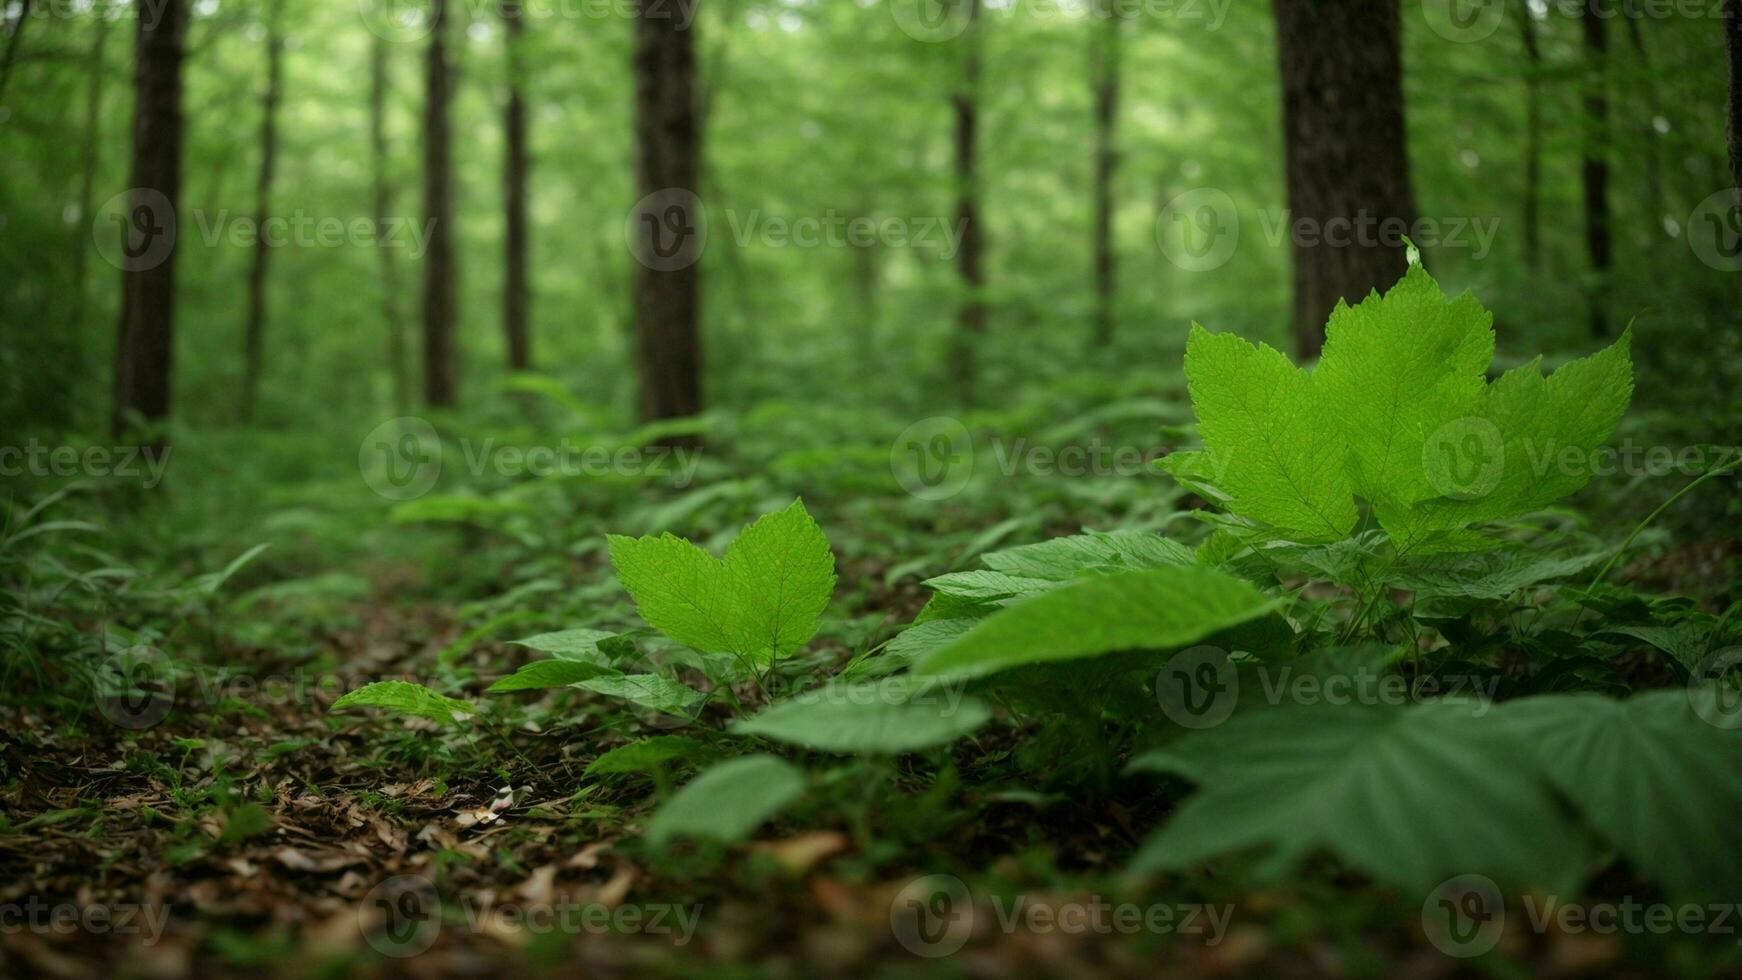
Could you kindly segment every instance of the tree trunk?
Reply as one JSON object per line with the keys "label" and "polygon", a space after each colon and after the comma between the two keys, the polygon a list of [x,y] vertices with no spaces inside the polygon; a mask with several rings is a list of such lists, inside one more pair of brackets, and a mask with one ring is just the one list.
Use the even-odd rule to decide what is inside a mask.
{"label": "tree trunk", "polygon": [[980,0],[958,0],[967,3],[968,24],[961,38],[965,50],[961,82],[953,96],[955,115],[955,173],[957,188],[956,216],[961,232],[957,262],[965,297],[958,313],[957,333],[952,353],[952,378],[965,405],[975,404],[978,347],[988,328],[988,311],[984,296],[985,278],[983,268],[984,240],[980,217],[978,161],[979,123],[978,115],[981,75],[981,49]]}
{"label": "tree trunk", "polygon": [[89,296],[86,279],[91,240],[90,232],[95,204],[95,186],[101,159],[100,125],[106,75],[105,56],[109,32],[107,0],[98,0],[93,6],[94,32],[86,68],[88,84],[83,121],[83,167],[80,180],[79,214],[80,222],[76,227],[72,253],[74,293],[73,302],[73,322],[82,327]]}
{"label": "tree trunk", "polygon": [[1330,4],[1312,0],[1274,0],[1282,87],[1286,183],[1293,243],[1293,334],[1302,357],[1316,357],[1322,345],[1327,317],[1339,300],[1358,301],[1374,288],[1386,289],[1406,271],[1406,249],[1401,237],[1414,222],[1415,208],[1409,184],[1403,101],[1398,0],[1348,0]]}
{"label": "tree trunk", "polygon": [[23,0],[18,13],[9,26],[10,30],[3,56],[0,56],[0,97],[3,97],[12,72],[21,43],[24,30],[30,19],[32,7],[32,0]]}
{"label": "tree trunk", "polygon": [[1542,256],[1540,222],[1541,161],[1543,126],[1541,99],[1541,83],[1542,61],[1537,26],[1528,6],[1520,4],[1519,14],[1526,60],[1526,76],[1525,186],[1523,208],[1523,233],[1527,267],[1534,272],[1540,270]]}
{"label": "tree trunk", "polygon": [[[271,190],[276,167],[278,135],[277,125],[281,91],[284,40],[282,32],[283,0],[272,0],[268,15],[267,58],[267,83],[262,106],[261,155],[257,184],[257,228],[264,228],[270,216]],[[244,334],[244,358],[240,412],[241,421],[248,422],[253,418],[263,366],[263,349],[269,262],[272,250],[263,237],[256,240],[249,282],[248,304]]]}
{"label": "tree trunk", "polygon": [[697,194],[701,154],[697,108],[694,22],[682,27],[674,18],[674,5],[648,0],[641,0],[637,8],[634,67],[638,191],[651,210],[636,214],[648,233],[640,242],[634,292],[639,409],[644,421],[696,415],[702,408],[701,377],[699,243],[701,215]]}
{"label": "tree trunk", "polygon": [[1725,0],[1722,10],[1728,58],[1727,145],[1733,188],[1737,194],[1738,206],[1742,208],[1742,11],[1738,10],[1738,0]]}
{"label": "tree trunk", "polygon": [[446,408],[456,403],[455,298],[456,294],[453,231],[450,111],[452,76],[447,54],[448,0],[432,0],[433,25],[427,55],[426,97],[424,125],[424,205],[430,231],[423,272],[424,394],[427,405]]}
{"label": "tree trunk", "polygon": [[188,12],[185,0],[160,0],[153,15],[141,8],[136,35],[135,100],[129,185],[133,195],[124,218],[122,291],[119,316],[112,426],[118,436],[125,434],[134,412],[149,422],[166,416],[170,410],[175,306],[175,231],[182,176],[183,125],[182,112],[182,69]]}
{"label": "tree trunk", "polygon": [[[387,226],[392,194],[387,174],[388,150],[385,129],[388,42],[377,34],[372,41],[369,122],[372,164],[372,189],[374,222],[378,233]],[[392,249],[376,248],[382,284],[384,318],[388,333],[388,358],[393,387],[395,409],[402,415],[410,411],[410,373],[407,361],[408,349],[404,318],[401,313],[397,268]]]}
{"label": "tree trunk", "polygon": [[1113,245],[1113,185],[1117,164],[1115,137],[1120,91],[1122,6],[1114,0],[1099,0],[1097,8],[1104,21],[1094,54],[1095,150],[1095,224],[1094,265],[1096,293],[1094,343],[1097,347],[1109,347],[1115,334],[1116,262]]}
{"label": "tree trunk", "polygon": [[504,315],[509,367],[515,370],[528,370],[531,366],[529,322],[527,183],[529,167],[526,114],[522,91],[524,71],[521,55],[524,22],[519,0],[507,0],[501,8],[507,31],[507,49],[510,83],[504,121],[506,150],[505,171],[506,243],[504,297]]}
{"label": "tree trunk", "polygon": [[1591,266],[1592,284],[1588,294],[1589,325],[1593,336],[1604,337],[1609,333],[1604,309],[1606,284],[1612,262],[1612,245],[1608,199],[1609,168],[1606,160],[1608,113],[1605,85],[1607,50],[1606,26],[1601,16],[1602,0],[1589,0],[1581,18],[1584,45],[1588,62],[1584,102],[1585,126],[1582,168],[1587,251]]}

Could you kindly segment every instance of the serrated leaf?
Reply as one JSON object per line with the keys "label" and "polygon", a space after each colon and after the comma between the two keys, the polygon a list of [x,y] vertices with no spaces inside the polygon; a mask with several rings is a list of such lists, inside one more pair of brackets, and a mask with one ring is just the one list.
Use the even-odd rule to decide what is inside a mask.
{"label": "serrated leaf", "polygon": [[715,765],[685,785],[664,804],[648,824],[647,837],[654,846],[662,846],[674,837],[704,838],[730,844],[741,841],[803,793],[806,784],[802,772],[774,755],[758,754],[734,759]]}
{"label": "serrated leaf", "polygon": [[896,753],[913,752],[946,744],[980,727],[991,718],[991,708],[977,699],[962,696],[961,689],[915,682],[912,678],[900,677],[856,684],[835,681],[775,705],[732,727],[740,734],[755,735],[807,748],[840,753]]}
{"label": "serrated leaf", "polygon": [[579,682],[617,673],[614,669],[579,660],[550,659],[535,661],[525,665],[512,675],[499,679],[487,689],[488,693],[499,693],[528,690],[537,690],[569,686]]}
{"label": "serrated leaf", "polygon": [[1040,592],[1054,587],[1056,582],[1038,578],[1022,578],[996,571],[971,570],[944,574],[925,580],[922,584],[938,593],[952,597],[980,601],[992,601]]}
{"label": "serrated leaf", "polygon": [[1123,650],[1168,648],[1187,645],[1227,628],[1265,615],[1281,605],[1243,581],[1203,566],[1184,566],[1091,577],[1015,603],[986,618],[957,641],[926,656],[915,668],[921,674],[964,676],[983,675],[1027,663],[1085,658]]}
{"label": "serrated leaf", "polygon": [[797,652],[816,634],[818,619],[832,596],[835,581],[834,556],[821,530],[797,500],[784,510],[766,515],[746,528],[728,548],[723,560],[674,535],[636,538],[610,536],[610,556],[622,584],[630,592],[643,619],[674,640],[706,653],[730,653],[758,664]]}
{"label": "serrated leaf", "polygon": [[992,570],[1022,580],[1066,581],[1088,572],[1188,564],[1194,561],[1194,554],[1183,545],[1153,533],[1126,530],[1111,532],[1089,532],[1016,547],[986,554],[980,559]]}
{"label": "serrated leaf", "polygon": [[523,639],[509,641],[513,644],[527,647],[560,659],[591,662],[602,665],[609,663],[610,659],[600,648],[600,643],[611,640],[617,635],[612,632],[594,629],[579,628],[541,634]]}
{"label": "serrated leaf", "polygon": [[1485,874],[1507,887],[1571,888],[1583,878],[1589,855],[1587,840],[1531,765],[1518,765],[1519,746],[1469,702],[1449,701],[1402,707],[1358,703],[1294,705],[1237,715],[1217,728],[1187,736],[1173,747],[1172,756],[1196,760],[1191,774],[1202,786],[1142,848],[1133,865],[1140,872],[1182,869],[1220,855],[1256,850],[1268,851],[1270,870],[1284,872],[1312,853],[1326,850],[1371,876],[1415,895],[1425,895],[1449,877],[1469,873]]}
{"label": "serrated leaf", "polygon": [[679,716],[687,716],[690,710],[706,698],[703,694],[673,679],[653,674],[608,674],[578,682],[578,687],[622,700],[641,707]]}
{"label": "serrated leaf", "polygon": [[447,697],[421,685],[409,682],[394,680],[375,682],[343,695],[333,703],[331,710],[337,711],[356,706],[368,706],[385,708],[399,713],[423,718],[451,725],[461,716],[476,714],[474,707],[468,702]]}

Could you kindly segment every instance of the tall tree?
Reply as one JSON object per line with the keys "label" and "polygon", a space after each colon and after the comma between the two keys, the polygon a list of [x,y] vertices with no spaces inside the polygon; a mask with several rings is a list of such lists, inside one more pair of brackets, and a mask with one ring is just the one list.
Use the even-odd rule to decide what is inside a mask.
{"label": "tall tree", "polygon": [[1293,235],[1293,334],[1302,357],[1316,356],[1323,343],[1326,318],[1339,299],[1357,301],[1374,288],[1386,288],[1406,271],[1406,251],[1398,231],[1414,224],[1415,207],[1409,183],[1404,121],[1398,0],[1274,0],[1282,84],[1286,185],[1292,226],[1309,233]]}
{"label": "tall tree", "polygon": [[1541,268],[1540,192],[1543,121],[1541,92],[1543,66],[1537,24],[1528,4],[1518,4],[1518,14],[1526,60],[1525,80],[1526,116],[1523,221],[1524,243],[1528,268],[1535,272]]}
{"label": "tall tree", "polygon": [[424,121],[424,202],[426,219],[430,224],[423,274],[424,397],[429,406],[440,407],[455,405],[457,381],[455,340],[456,296],[453,226],[450,104],[453,80],[447,52],[448,0],[432,0],[432,24],[426,62],[426,95]]}
{"label": "tall tree", "polygon": [[1738,11],[1739,0],[1724,0],[1722,10],[1728,60],[1727,84],[1727,148],[1734,189],[1737,195],[1738,206],[1742,208],[1742,11]]}
{"label": "tall tree", "polygon": [[14,67],[23,36],[23,32],[31,17],[33,4],[31,0],[23,0],[17,8],[15,15],[8,23],[7,40],[3,55],[0,55],[0,98],[4,95]]}
{"label": "tall tree", "polygon": [[1605,311],[1605,287],[1612,262],[1612,244],[1608,198],[1609,169],[1606,157],[1608,140],[1608,106],[1605,89],[1608,45],[1606,27],[1603,15],[1604,0],[1588,0],[1580,20],[1587,63],[1584,102],[1584,130],[1582,156],[1583,202],[1587,248],[1593,283],[1588,293],[1589,326],[1593,335],[1601,337],[1608,333]]}
{"label": "tall tree", "polygon": [[[388,41],[377,34],[372,40],[369,127],[371,148],[373,216],[376,230],[386,228],[393,192],[388,177],[388,145],[386,135],[386,100],[388,85]],[[404,318],[401,312],[398,271],[392,248],[377,248],[382,287],[383,312],[388,334],[388,355],[395,407],[402,415],[410,410],[410,373],[407,361],[408,347]]]}
{"label": "tall tree", "polygon": [[967,25],[961,37],[964,45],[960,81],[953,95],[956,194],[956,217],[962,233],[956,261],[965,296],[958,312],[958,324],[952,352],[952,378],[965,404],[975,403],[977,373],[976,352],[988,328],[989,313],[984,296],[985,278],[983,267],[984,239],[980,214],[979,147],[979,110],[982,69],[980,10],[981,0],[951,0],[966,5]]}
{"label": "tall tree", "polygon": [[701,216],[697,196],[701,151],[696,82],[694,22],[678,23],[676,5],[656,0],[638,0],[633,61],[638,191],[651,209],[635,216],[647,222],[633,288],[640,416],[647,420],[690,416],[701,411],[700,275],[696,264]]}
{"label": "tall tree", "polygon": [[504,117],[505,141],[504,187],[506,216],[504,316],[509,366],[517,371],[531,368],[529,317],[527,192],[529,163],[526,113],[523,96],[524,66],[522,50],[524,23],[520,0],[504,0],[502,14],[506,25],[509,92]]}
{"label": "tall tree", "polygon": [[[270,217],[271,193],[276,167],[278,144],[278,117],[281,98],[283,50],[283,0],[270,0],[267,16],[267,80],[262,102],[261,155],[257,177],[256,229],[264,227]],[[249,279],[247,309],[244,330],[244,360],[241,389],[240,418],[245,422],[252,420],[263,366],[269,260],[273,250],[262,236],[256,239]]]}
{"label": "tall tree", "polygon": [[91,46],[87,55],[86,79],[87,85],[82,134],[82,170],[80,178],[79,214],[83,220],[75,232],[73,247],[73,281],[75,285],[73,322],[82,324],[88,299],[86,276],[90,242],[89,223],[93,214],[96,182],[101,159],[101,117],[106,79],[105,60],[109,33],[108,0],[96,0],[92,8],[94,25]]}
{"label": "tall tree", "polygon": [[162,0],[152,5],[138,4],[134,82],[135,95],[129,186],[133,192],[124,219],[124,264],[118,331],[112,425],[117,435],[125,434],[133,412],[150,421],[166,416],[170,410],[175,308],[175,225],[181,190],[183,145],[182,76],[188,9],[185,0]]}
{"label": "tall tree", "polygon": [[1094,259],[1096,302],[1094,344],[1099,347],[1109,346],[1115,333],[1116,260],[1113,247],[1113,185],[1118,159],[1114,143],[1120,95],[1122,7],[1118,0],[1098,0],[1097,11],[1103,22],[1096,38],[1093,58],[1095,122],[1094,176],[1095,198],[1095,226]]}

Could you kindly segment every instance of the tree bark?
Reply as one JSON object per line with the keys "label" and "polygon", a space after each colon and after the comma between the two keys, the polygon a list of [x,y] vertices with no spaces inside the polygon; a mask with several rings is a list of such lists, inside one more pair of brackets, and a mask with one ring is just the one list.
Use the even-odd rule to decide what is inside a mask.
{"label": "tree bark", "polygon": [[98,0],[93,4],[94,34],[87,58],[87,87],[83,121],[83,167],[80,180],[79,214],[81,219],[75,230],[72,256],[74,273],[73,322],[82,326],[89,296],[86,279],[90,241],[90,230],[95,204],[95,185],[101,161],[100,125],[106,75],[105,56],[109,33],[107,0]]}
{"label": "tree bark", "polygon": [[983,267],[984,239],[980,216],[979,155],[979,102],[982,71],[980,9],[982,0],[957,0],[967,4],[968,24],[960,39],[964,47],[961,82],[953,96],[955,123],[955,171],[957,196],[956,217],[962,233],[956,262],[965,297],[958,311],[958,325],[951,358],[953,380],[964,404],[972,405],[976,402],[977,349],[988,328],[988,309],[984,298],[985,278]]}
{"label": "tree bark", "polygon": [[1526,85],[1525,184],[1523,207],[1523,233],[1527,267],[1534,272],[1540,270],[1542,255],[1540,226],[1541,166],[1543,119],[1541,100],[1541,83],[1542,61],[1537,26],[1527,4],[1519,4],[1519,15],[1526,58]]}
{"label": "tree bark", "polygon": [[1293,242],[1293,334],[1302,357],[1316,357],[1323,343],[1326,318],[1339,300],[1357,302],[1373,289],[1386,289],[1406,271],[1407,259],[1402,237],[1415,220],[1415,206],[1409,183],[1403,100],[1398,0],[1346,0],[1334,4],[1312,0],[1274,0],[1282,90],[1286,183]]}
{"label": "tree bark", "polygon": [[1612,243],[1608,202],[1609,169],[1606,158],[1608,135],[1608,107],[1605,89],[1607,46],[1606,26],[1601,16],[1602,0],[1588,0],[1581,22],[1588,71],[1584,101],[1585,126],[1582,167],[1583,198],[1587,251],[1591,267],[1592,285],[1588,293],[1589,326],[1594,337],[1605,337],[1609,332],[1604,308],[1607,279],[1612,262]]}
{"label": "tree bark", "polygon": [[10,30],[3,56],[0,56],[0,97],[3,97],[15,63],[25,28],[29,21],[32,9],[32,0],[23,0],[16,17],[10,25]]}
{"label": "tree bark", "polygon": [[112,426],[117,436],[125,435],[134,413],[148,421],[160,419],[170,411],[175,308],[175,247],[157,256],[166,235],[174,235],[181,190],[183,145],[182,72],[188,11],[185,0],[162,0],[152,9],[140,7],[136,33],[135,96],[129,185],[133,195],[124,219],[124,263],[118,332]]}
{"label": "tree bark", "polygon": [[[653,420],[694,415],[701,411],[700,275],[691,246],[702,215],[694,212],[699,177],[701,152],[696,83],[694,24],[681,25],[674,19],[675,5],[649,0],[640,0],[637,7],[634,65],[638,191],[645,202],[651,194],[670,196],[657,214],[636,215],[652,221],[652,254],[638,254],[634,298],[640,417]],[[674,247],[673,261],[661,261],[665,244]],[[661,243],[667,233],[678,237]]]}
{"label": "tree bark", "polygon": [[[272,0],[268,15],[267,56],[267,83],[262,103],[261,156],[257,182],[256,228],[264,228],[270,216],[271,191],[275,173],[278,144],[278,115],[281,98],[282,68],[284,41],[282,30],[283,0]],[[259,383],[262,375],[268,269],[272,249],[261,236],[256,240],[249,280],[248,304],[244,332],[244,358],[240,412],[240,419],[245,423],[252,420],[257,402]]]}
{"label": "tree bark", "polygon": [[455,343],[456,297],[452,196],[450,105],[452,90],[452,75],[447,53],[448,0],[432,0],[433,27],[427,52],[424,133],[424,206],[431,230],[423,269],[424,401],[432,407],[449,407],[456,403],[457,372]]}
{"label": "tree bark", "polygon": [[1722,11],[1728,59],[1727,86],[1727,149],[1734,190],[1737,195],[1738,206],[1742,208],[1742,11],[1738,10],[1738,0],[1724,0]]}
{"label": "tree bark", "polygon": [[524,67],[521,56],[524,22],[519,0],[507,0],[502,7],[502,15],[506,24],[509,79],[509,90],[504,119],[506,152],[505,167],[505,253],[504,316],[509,367],[515,370],[528,370],[531,366],[529,319],[528,253],[529,247],[527,192],[529,164],[526,112],[523,97]]}
{"label": "tree bark", "polygon": [[[387,173],[388,151],[385,128],[388,41],[377,35],[372,39],[369,120],[372,166],[373,217],[377,231],[386,228],[391,205],[392,193]],[[397,268],[392,249],[377,248],[382,286],[383,313],[388,335],[388,357],[395,408],[402,416],[410,410],[410,372],[407,360],[409,346],[401,308]]]}
{"label": "tree bark", "polygon": [[1098,0],[1097,9],[1104,21],[1094,52],[1095,154],[1095,226],[1094,263],[1096,298],[1093,342],[1096,347],[1109,347],[1115,334],[1116,259],[1113,246],[1113,185],[1118,161],[1115,139],[1120,93],[1122,7],[1113,0]]}

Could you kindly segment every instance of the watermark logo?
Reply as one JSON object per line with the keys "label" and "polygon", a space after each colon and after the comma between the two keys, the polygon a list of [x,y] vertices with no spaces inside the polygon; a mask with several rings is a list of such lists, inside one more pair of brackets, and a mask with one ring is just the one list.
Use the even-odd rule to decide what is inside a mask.
{"label": "watermark logo", "polygon": [[133,188],[115,195],[103,203],[94,213],[92,228],[93,241],[99,254],[111,265],[125,272],[144,272],[161,266],[174,251],[178,234],[177,213],[166,195],[152,188]]}
{"label": "watermark logo", "polygon": [[1158,246],[1167,259],[1182,270],[1193,272],[1211,271],[1224,265],[1233,255],[1240,237],[1240,218],[1231,195],[1218,188],[1199,188],[1177,195],[1167,203],[1158,217],[1155,231]]}
{"label": "watermark logo", "polygon": [[1708,724],[1723,730],[1734,730],[1742,728],[1742,686],[1737,683],[1742,677],[1742,646],[1733,646],[1710,653],[1690,674],[1688,688],[1690,703],[1696,715]]}
{"label": "watermark logo", "polygon": [[898,483],[908,493],[923,500],[938,501],[953,497],[965,487],[972,475],[974,467],[973,436],[960,420],[949,416],[936,416],[915,422],[901,432],[891,446],[891,470]]}
{"label": "watermark logo", "polygon": [[897,941],[913,955],[931,958],[945,957],[959,951],[971,936],[974,924],[973,902],[967,887],[958,877],[946,874],[935,874],[913,879],[902,888],[891,903],[890,924]]}
{"label": "watermark logo", "polygon": [[955,39],[965,32],[972,19],[971,4],[980,0],[890,0],[890,11],[899,28],[912,39],[928,43],[941,43]]}
{"label": "watermark logo", "polygon": [[1156,697],[1165,715],[1176,724],[1189,729],[1205,729],[1221,724],[1231,715],[1239,699],[1239,674],[1227,650],[1209,645],[1199,645],[1175,654],[1158,673],[1155,682]]}
{"label": "watermark logo", "polygon": [[367,29],[381,39],[396,43],[412,43],[426,38],[434,29],[434,18],[429,15],[429,0],[356,0],[358,12]]}
{"label": "watermark logo", "polygon": [[[1455,43],[1470,43],[1482,41],[1493,35],[1505,18],[1506,0],[1422,0],[1423,17],[1436,35]],[[1532,16],[1527,10],[1525,16]]]}
{"label": "watermark logo", "polygon": [[146,947],[155,946],[161,938],[171,910],[169,905],[124,903],[83,905],[68,903],[51,904],[34,895],[22,901],[0,904],[0,936],[30,932],[38,935],[65,938],[77,936],[112,935],[139,937],[139,944]]}
{"label": "watermark logo", "polygon": [[406,501],[422,496],[434,486],[442,471],[443,447],[435,428],[429,421],[420,417],[398,417],[382,423],[367,434],[360,445],[358,460],[359,470],[366,485],[381,497],[396,501]]}
{"label": "watermark logo", "polygon": [[1727,272],[1742,271],[1742,204],[1735,189],[1725,188],[1706,197],[1691,212],[1687,225],[1687,241],[1694,254],[1706,265],[1716,270]]}
{"label": "watermark logo", "polygon": [[1429,942],[1444,954],[1458,958],[1469,958],[1488,953],[1498,944],[1505,930],[1505,911],[1503,898],[1496,882],[1481,874],[1465,874],[1444,881],[1429,894],[1421,909],[1421,923]]}
{"label": "watermark logo", "polygon": [[93,676],[94,695],[98,712],[111,723],[121,728],[138,731],[154,727],[168,715],[176,700],[176,681],[174,665],[162,651],[143,644],[115,654],[106,659]]}
{"label": "watermark logo", "polygon": [[1475,417],[1463,417],[1442,425],[1423,443],[1422,464],[1427,481],[1436,493],[1456,501],[1469,501],[1486,497],[1498,487],[1505,470],[1504,439],[1498,427],[1491,420]]}
{"label": "watermark logo", "polygon": [[357,909],[359,931],[369,946],[382,955],[394,958],[404,958],[417,955],[429,949],[439,937],[441,929],[442,903],[433,885],[428,879],[415,875],[401,875],[383,881],[371,889]]}
{"label": "watermark logo", "polygon": [[663,272],[677,271],[693,265],[700,259],[708,240],[707,216],[702,202],[694,192],[682,188],[666,188],[647,195],[637,202],[627,216],[624,227],[625,241],[638,262],[650,269]]}

